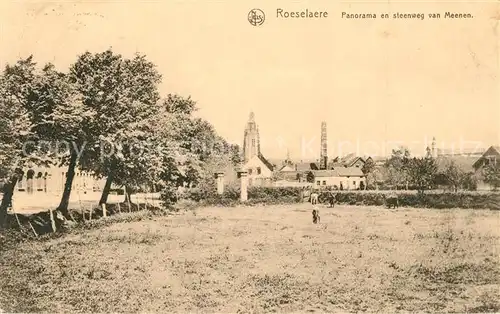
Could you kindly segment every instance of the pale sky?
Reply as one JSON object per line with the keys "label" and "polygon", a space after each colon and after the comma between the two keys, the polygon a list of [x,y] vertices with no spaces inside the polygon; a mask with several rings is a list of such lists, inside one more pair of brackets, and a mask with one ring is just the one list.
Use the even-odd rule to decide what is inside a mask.
{"label": "pale sky", "polygon": [[[439,147],[458,147],[462,141],[482,142],[482,146],[500,145],[500,105],[498,20],[500,16],[499,5],[493,1],[469,3],[445,1],[429,2],[365,1],[361,2],[309,1],[132,1],[56,1],[3,1],[0,5],[0,64],[4,64],[32,54],[39,63],[53,62],[59,70],[65,70],[84,51],[99,52],[111,47],[117,53],[129,56],[136,52],[144,54],[155,63],[163,77],[162,94],[175,93],[195,99],[200,107],[199,115],[211,122],[220,134],[230,141],[242,144],[244,126],[252,110],[260,130],[262,153],[269,158],[284,158],[288,147],[292,158],[307,159],[319,155],[320,121],[327,121],[328,127],[329,157],[356,150],[361,155],[382,155],[387,142],[401,141],[414,152],[423,153],[425,142],[435,136]],[[425,13],[425,20],[361,20],[340,18],[343,13]],[[328,17],[321,19],[278,19],[275,12],[279,8],[288,11],[328,11]],[[427,13],[447,11],[474,14],[474,19],[428,19]],[[258,27],[250,25],[247,16],[251,8],[260,8],[267,14],[264,24]],[[346,142],[343,149],[339,149],[339,142]]]}

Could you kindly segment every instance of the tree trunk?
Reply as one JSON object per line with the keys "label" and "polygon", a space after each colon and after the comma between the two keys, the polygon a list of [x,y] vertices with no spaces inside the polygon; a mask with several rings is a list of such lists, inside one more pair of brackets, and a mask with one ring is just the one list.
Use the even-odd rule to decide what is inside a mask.
{"label": "tree trunk", "polygon": [[114,171],[111,171],[106,180],[105,186],[104,186],[99,203],[99,205],[106,204],[110,190],[114,175]]}
{"label": "tree trunk", "polygon": [[126,186],[125,187],[125,197],[124,202],[129,203],[129,202],[132,203],[131,199],[132,189],[130,187]]}
{"label": "tree trunk", "polygon": [[70,160],[68,167],[68,172],[67,172],[65,184],[63,194],[59,205],[56,210],[61,211],[65,218],[70,219],[69,211],[68,210],[70,194],[71,194],[73,180],[75,175],[75,170],[77,162],[78,157],[77,153],[72,151],[71,153]]}
{"label": "tree trunk", "polygon": [[2,229],[6,226],[7,218],[7,214],[8,208],[11,204],[14,191],[15,187],[19,178],[15,174],[5,186],[4,189],[4,193],[2,201],[0,205],[0,229]]}

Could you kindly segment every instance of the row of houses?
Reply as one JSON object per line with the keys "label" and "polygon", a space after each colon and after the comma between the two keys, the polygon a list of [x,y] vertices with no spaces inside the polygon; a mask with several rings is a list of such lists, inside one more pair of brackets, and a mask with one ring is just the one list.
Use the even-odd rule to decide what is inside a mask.
{"label": "row of houses", "polygon": [[[267,186],[304,186],[331,187],[344,190],[361,189],[367,189],[367,178],[362,169],[367,162],[372,162],[375,166],[373,177],[380,182],[384,181],[382,167],[386,160],[385,157],[377,158],[352,154],[336,157],[330,160],[327,156],[326,133],[326,123],[322,123],[321,152],[320,159],[315,161],[302,161],[294,162],[288,157],[280,162],[271,163],[263,155],[260,150],[259,133],[254,114],[252,113],[245,129],[243,150],[244,158],[242,169],[247,171],[250,185]],[[431,148],[427,150],[436,161],[438,166],[438,171],[444,171],[450,163],[454,163],[462,172],[477,175],[477,190],[489,190],[493,188],[481,178],[482,169],[489,164],[496,164],[500,159],[500,146],[492,146],[485,150],[461,151],[457,153],[438,149],[434,137]]]}

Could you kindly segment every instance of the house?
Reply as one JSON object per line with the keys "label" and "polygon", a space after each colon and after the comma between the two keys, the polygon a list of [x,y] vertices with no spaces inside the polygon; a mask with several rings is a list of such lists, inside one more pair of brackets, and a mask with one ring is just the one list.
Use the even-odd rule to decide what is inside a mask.
{"label": "house", "polygon": [[315,187],[330,187],[337,188],[341,190],[349,190],[366,189],[366,178],[365,176],[359,167],[337,167],[329,170],[322,170],[310,171],[313,177]]}
{"label": "house", "polygon": [[279,170],[279,172],[295,172],[295,168],[294,166],[289,164],[286,164],[282,166]]}
{"label": "house", "polygon": [[449,165],[453,163],[464,173],[473,174],[477,181],[477,190],[490,190],[491,186],[484,182],[483,170],[485,166],[492,164],[498,164],[500,167],[500,146],[491,146],[480,155],[476,153],[468,153],[440,155],[435,159],[438,167],[438,172],[444,172]]}
{"label": "house", "polygon": [[341,166],[346,167],[352,167],[363,168],[364,164],[369,161],[373,161],[374,160],[370,157],[365,158],[354,155],[356,154],[351,153],[342,157],[337,157],[332,160],[328,165],[328,169],[330,169]]}
{"label": "house", "polygon": [[242,169],[248,172],[248,178],[249,186],[262,186],[271,184],[271,180],[273,173],[273,167],[261,154],[252,156],[243,166]]}
{"label": "house", "polygon": [[295,181],[299,182],[301,181],[305,181],[305,179],[304,172],[294,171],[278,171],[274,173],[274,176],[276,180]]}
{"label": "house", "polygon": [[478,171],[479,170],[485,166],[492,164],[496,164],[500,165],[500,146],[492,146],[486,150],[474,163],[473,166],[474,170]]}
{"label": "house", "polygon": [[467,173],[475,173],[474,165],[478,159],[477,157],[464,156],[460,155],[450,156],[440,155],[435,159],[438,168],[438,172],[442,172],[452,163],[456,165],[462,172]]}
{"label": "house", "polygon": [[479,178],[477,186],[477,190],[489,190],[493,187],[484,181],[484,174],[483,172],[484,168],[490,165],[495,165],[500,168],[500,146],[491,146],[474,162],[473,167],[475,171],[477,178]]}
{"label": "house", "polygon": [[317,162],[303,162],[301,161],[295,165],[295,171],[302,172],[310,171],[315,170],[319,170],[319,163]]}

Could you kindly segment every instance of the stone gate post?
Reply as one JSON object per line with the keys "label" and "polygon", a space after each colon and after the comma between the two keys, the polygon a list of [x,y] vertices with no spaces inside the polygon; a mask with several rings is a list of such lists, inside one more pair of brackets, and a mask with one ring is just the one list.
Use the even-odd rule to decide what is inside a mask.
{"label": "stone gate post", "polygon": [[247,171],[240,171],[238,172],[238,176],[240,179],[241,188],[240,195],[240,199],[242,202],[247,201],[248,197],[248,191],[247,193],[248,186],[248,182]]}
{"label": "stone gate post", "polygon": [[215,175],[217,187],[217,194],[222,195],[224,192],[224,172],[216,172]]}

